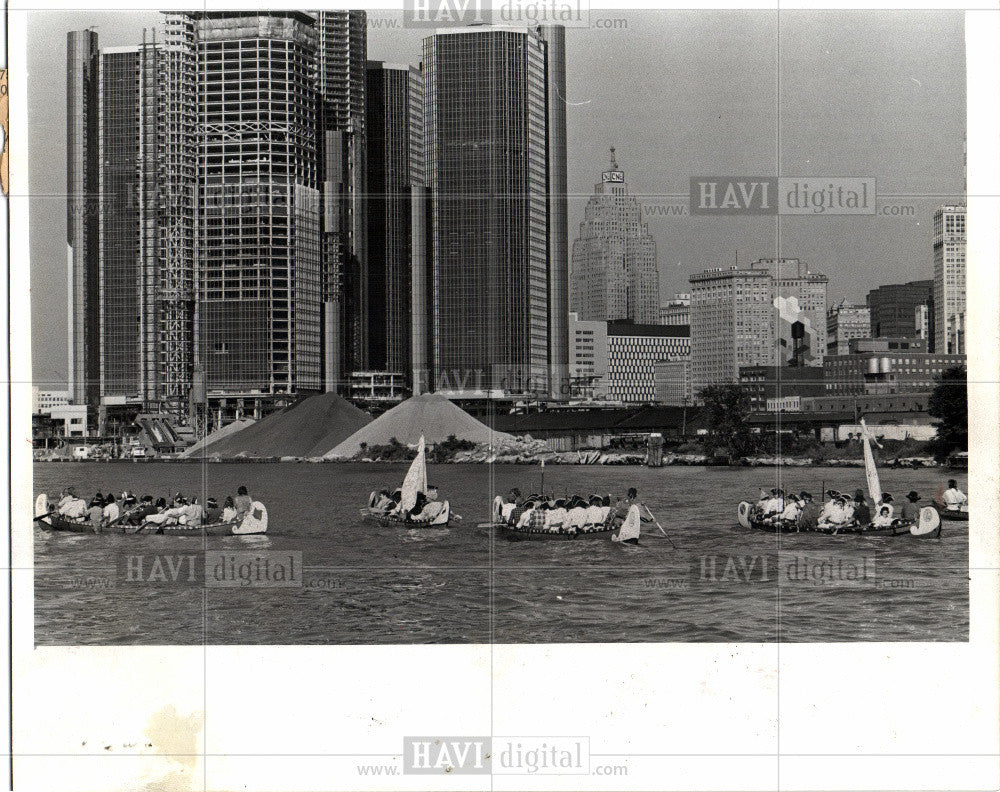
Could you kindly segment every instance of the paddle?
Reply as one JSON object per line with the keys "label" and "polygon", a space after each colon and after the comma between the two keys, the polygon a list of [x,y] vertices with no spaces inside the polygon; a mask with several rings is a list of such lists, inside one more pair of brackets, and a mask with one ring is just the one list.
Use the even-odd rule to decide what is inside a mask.
{"label": "paddle", "polygon": [[659,529],[668,540],[673,548],[677,549],[675,545],[667,533],[660,524],[647,506],[644,503],[643,506],[650,517]]}

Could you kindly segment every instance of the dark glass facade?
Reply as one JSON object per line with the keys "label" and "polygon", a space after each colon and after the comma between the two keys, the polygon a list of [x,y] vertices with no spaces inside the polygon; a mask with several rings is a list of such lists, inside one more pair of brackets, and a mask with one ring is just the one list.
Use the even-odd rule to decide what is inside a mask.
{"label": "dark glass facade", "polygon": [[509,393],[549,391],[549,238],[546,43],[529,31],[461,29],[424,39],[424,124],[427,182],[431,197],[433,306],[431,324],[433,380],[437,390],[499,389]]}
{"label": "dark glass facade", "polygon": [[410,372],[411,276],[410,272],[411,214],[410,148],[413,142],[410,132],[411,105],[419,100],[419,93],[411,94],[412,71],[408,66],[394,66],[369,61],[366,92],[368,155],[368,193],[366,197],[368,225],[369,317],[368,329],[369,367],[374,370],[400,373],[409,378]]}
{"label": "dark glass facade", "polygon": [[[871,332],[872,338],[901,337],[911,338],[917,336],[916,323],[916,309],[922,305],[929,306],[932,317],[934,300],[933,291],[935,283],[931,280],[922,280],[901,284],[883,285],[869,292],[865,300],[870,312]],[[934,350],[933,329],[927,345]]]}
{"label": "dark glass facade", "polygon": [[323,318],[323,383],[326,390],[345,389],[346,372],[368,368],[368,336],[369,296],[366,210],[364,204],[367,176],[365,100],[367,49],[367,15],[364,11],[332,10],[318,12],[316,26],[318,38],[319,132],[317,153],[322,183],[321,206]]}
{"label": "dark glass facade", "polygon": [[99,197],[99,62],[97,33],[90,30],[68,32],[67,38],[67,240],[70,271],[69,319],[70,333],[69,368],[69,389],[72,401],[96,406],[100,399],[99,237],[98,233]]}
{"label": "dark glass facade", "polygon": [[138,193],[139,159],[140,151],[138,134],[140,99],[140,50],[135,48],[127,51],[104,51],[101,57],[101,103],[100,148],[101,157],[100,228],[101,395],[136,399],[139,395],[141,375],[140,246],[140,219]]}

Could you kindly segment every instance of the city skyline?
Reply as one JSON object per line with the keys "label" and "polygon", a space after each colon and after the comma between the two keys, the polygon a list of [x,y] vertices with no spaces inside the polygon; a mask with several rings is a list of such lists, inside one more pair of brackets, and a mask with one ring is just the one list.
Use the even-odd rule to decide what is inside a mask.
{"label": "city skyline", "polygon": [[[862,40],[884,39],[886,44],[845,68],[849,90],[838,92],[845,117],[858,119],[858,103],[869,103],[868,146],[858,149],[857,129],[842,129],[832,119],[832,131],[806,138],[791,134],[800,126],[815,127],[826,85],[807,106],[797,107],[794,101],[823,71],[799,62],[809,47],[825,46],[824,54],[831,57],[845,50],[827,47],[829,36],[808,13],[782,14],[782,105],[782,173],[799,162],[827,173],[851,173],[880,157],[888,164],[878,176],[883,190],[919,194],[912,218],[781,218],[781,254],[801,257],[831,277],[831,299],[847,296],[856,302],[879,283],[901,282],[931,276],[930,219],[952,190],[961,191],[964,88],[960,15],[899,13],[866,18],[872,25],[860,25],[858,14],[825,15],[860,35],[849,47],[855,56]],[[762,163],[773,158],[773,145],[743,142],[740,134],[752,123],[758,139],[766,127],[775,133],[773,77],[775,52],[748,64],[745,46],[706,65],[705,45],[743,35],[766,40],[776,30],[773,13],[628,13],[632,25],[627,33],[567,30],[567,97],[569,168],[569,224],[579,217],[593,182],[592,170],[580,164],[604,155],[608,145],[617,145],[622,168],[637,173],[632,191],[646,204],[654,202],[653,191],[684,195],[689,174],[711,170],[770,172]],[[775,218],[669,218],[647,210],[649,225],[660,250],[661,299],[684,290],[689,273],[734,262],[774,255]],[[36,300],[65,305],[65,256],[59,240],[36,238],[60,221],[47,203],[60,202],[61,173],[41,174],[32,170],[33,287]],[[636,94],[604,71],[587,52],[600,40],[618,48],[624,70],[641,59],[646,71],[675,68],[675,79],[655,85],[664,102],[636,104]],[[380,29],[369,25],[369,58],[414,64],[426,31]],[[65,354],[60,348],[59,313],[47,319],[47,334],[36,333],[36,379],[59,379]],[[881,96],[893,98],[893,113],[882,111],[856,81],[872,61],[891,66]],[[743,117],[735,129],[709,123],[695,145],[677,126],[680,119],[709,121],[738,107]],[[675,37],[694,32],[699,46],[682,46],[683,55],[647,54],[656,30]],[[913,57],[918,44],[932,36],[937,45],[930,65]],[[723,76],[735,73],[738,64],[756,78],[736,91]],[[32,136],[32,150],[59,151],[59,141],[44,133]],[[160,22],[157,14],[113,15],[134,22],[134,29]],[[648,126],[644,120],[655,107],[671,114],[672,124]],[[107,20],[108,14],[59,14],[62,31],[72,27],[67,18]],[[128,25],[118,25],[113,36],[102,34],[102,44],[127,43]],[[55,81],[39,63],[40,96]],[[703,96],[680,76],[698,72]],[[903,74],[913,74],[925,87],[902,86]],[[31,107],[33,123],[39,113],[61,115],[58,108],[45,108]],[[919,167],[899,163],[903,156],[925,160]],[[640,87],[650,88],[649,75],[640,72]],[[793,61],[802,76],[785,75]],[[62,151],[32,161],[57,160]],[[882,262],[876,269],[866,265],[873,258]],[[943,163],[931,172],[925,162]],[[861,161],[848,168],[847,159]]]}

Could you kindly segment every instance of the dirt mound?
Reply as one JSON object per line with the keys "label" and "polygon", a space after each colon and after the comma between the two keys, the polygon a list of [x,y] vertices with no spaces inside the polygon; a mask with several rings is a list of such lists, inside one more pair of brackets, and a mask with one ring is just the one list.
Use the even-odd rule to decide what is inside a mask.
{"label": "dirt mound", "polygon": [[424,394],[405,401],[354,433],[337,445],[328,447],[324,455],[328,458],[352,458],[360,452],[362,442],[368,447],[387,444],[394,438],[406,445],[415,445],[422,434],[430,445],[446,440],[453,435],[460,440],[466,440],[479,444],[512,440],[510,435],[496,432],[464,411],[445,397],[437,394]]}
{"label": "dirt mound", "polygon": [[309,397],[208,445],[193,456],[250,457],[318,457],[371,421],[370,416],[334,393],[325,393]]}

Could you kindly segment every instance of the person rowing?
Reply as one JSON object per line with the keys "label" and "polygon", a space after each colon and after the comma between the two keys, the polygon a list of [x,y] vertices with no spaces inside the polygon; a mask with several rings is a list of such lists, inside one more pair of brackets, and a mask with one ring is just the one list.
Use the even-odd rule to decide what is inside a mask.
{"label": "person rowing", "polygon": [[799,496],[802,506],[796,524],[799,531],[813,531],[817,530],[820,515],[822,511],[822,506],[814,500],[811,493],[804,491]]}
{"label": "person rowing", "polygon": [[853,522],[853,506],[849,505],[847,497],[838,493],[824,508],[820,515],[818,522],[818,528],[822,530],[836,530],[845,527]]}
{"label": "person rowing", "polygon": [[62,496],[57,505],[56,511],[59,516],[71,520],[78,521],[82,521],[87,513],[87,503],[84,499],[77,497],[73,487],[68,487],[64,491]]}
{"label": "person rowing", "polygon": [[248,493],[247,486],[240,486],[237,491],[237,495],[235,499],[236,515],[236,519],[240,520],[246,516],[250,511],[252,504],[252,500]]}
{"label": "person rowing", "polygon": [[920,499],[919,493],[915,491],[910,491],[907,495],[907,501],[901,505],[898,522],[902,523],[915,524],[919,521],[920,508],[918,504]]}
{"label": "person rowing", "polygon": [[945,510],[957,512],[967,510],[968,499],[964,492],[958,488],[956,480],[952,479],[948,481],[948,489],[942,494],[942,500]]}
{"label": "person rowing", "polygon": [[418,493],[418,503],[408,515],[408,521],[419,523],[431,523],[444,512],[445,506],[443,502],[438,501],[438,490],[436,486],[427,484],[426,496],[422,497],[424,493]]}
{"label": "person rowing", "polygon": [[633,487],[628,490],[626,497],[618,501],[608,515],[607,525],[617,529],[617,533],[612,535],[612,541],[638,545],[642,522],[651,523],[653,518],[642,517],[639,503],[637,499],[638,495],[637,489]]}

